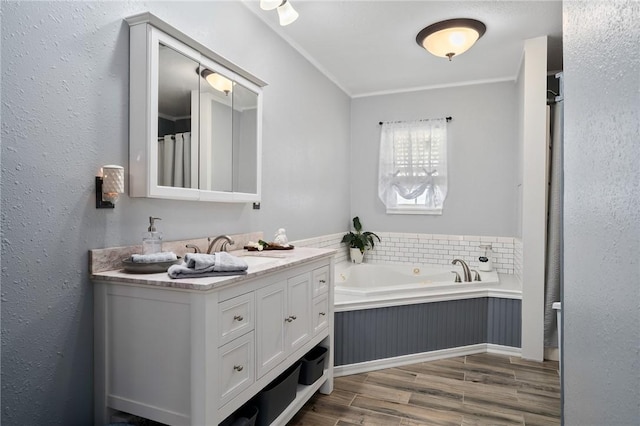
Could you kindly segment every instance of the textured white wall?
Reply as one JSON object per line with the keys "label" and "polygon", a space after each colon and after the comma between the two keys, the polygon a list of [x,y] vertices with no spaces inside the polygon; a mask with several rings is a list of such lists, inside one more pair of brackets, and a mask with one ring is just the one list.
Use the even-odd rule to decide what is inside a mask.
{"label": "textured white wall", "polygon": [[[391,232],[416,232],[423,233],[500,236],[514,236],[516,232],[516,191],[517,107],[516,85],[512,82],[501,82],[359,98],[352,100],[351,195],[351,211],[353,216],[359,215],[366,229]],[[387,215],[384,206],[378,197],[377,182],[380,130],[379,121],[411,120],[452,116],[453,120],[448,125],[448,193],[442,216],[414,215]]]}
{"label": "textured white wall", "polygon": [[[169,240],[262,230],[267,237],[283,226],[292,240],[339,232],[346,228],[349,212],[348,192],[333,183],[349,181],[349,98],[273,32],[240,2],[2,2],[2,411],[3,425],[69,424],[92,424],[92,287],[88,277],[87,254],[89,249],[139,243],[149,215],[163,217],[158,226]],[[114,210],[95,210],[93,178],[102,164],[128,164],[128,26],[122,18],[148,10],[208,47],[268,82],[264,95],[264,119],[263,198],[261,211],[252,210],[251,206],[128,198],[124,195]]]}
{"label": "textured white wall", "polygon": [[564,242],[563,349],[564,421],[566,425],[637,425],[640,418],[640,99],[640,26],[640,5],[637,1],[585,2],[565,1],[564,7],[565,142]]}

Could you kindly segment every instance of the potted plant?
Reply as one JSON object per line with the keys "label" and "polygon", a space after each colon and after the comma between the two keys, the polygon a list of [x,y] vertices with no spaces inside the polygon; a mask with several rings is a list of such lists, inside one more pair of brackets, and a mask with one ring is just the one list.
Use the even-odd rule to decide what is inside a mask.
{"label": "potted plant", "polygon": [[365,250],[374,248],[374,238],[380,242],[380,238],[375,233],[367,231],[362,233],[362,225],[358,216],[353,218],[353,227],[356,232],[350,232],[344,235],[341,242],[349,245],[351,260],[355,263],[361,263],[363,259]]}

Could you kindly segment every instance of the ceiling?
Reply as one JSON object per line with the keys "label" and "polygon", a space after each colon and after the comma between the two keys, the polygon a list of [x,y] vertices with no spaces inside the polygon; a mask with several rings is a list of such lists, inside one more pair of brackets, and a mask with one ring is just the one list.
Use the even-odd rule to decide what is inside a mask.
{"label": "ceiling", "polygon": [[[311,0],[289,0],[300,15],[297,21],[285,27],[279,26],[277,11],[261,11],[258,0],[243,0],[244,4],[351,97],[469,84],[480,82],[514,80],[521,62],[524,40],[545,35],[549,36],[548,71],[562,70],[562,4],[561,0],[531,1],[449,1]],[[450,61],[431,55],[416,43],[415,37],[421,29],[433,23],[451,18],[472,18],[482,21],[487,27],[485,35],[468,51]]]}

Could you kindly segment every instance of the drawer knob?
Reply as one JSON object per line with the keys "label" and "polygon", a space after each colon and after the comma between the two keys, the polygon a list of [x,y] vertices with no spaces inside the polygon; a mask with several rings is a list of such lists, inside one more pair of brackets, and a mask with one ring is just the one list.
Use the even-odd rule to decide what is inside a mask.
{"label": "drawer knob", "polygon": [[235,315],[234,318],[234,320],[240,322],[241,320],[242,322],[244,318],[242,317],[244,316],[239,315]]}
{"label": "drawer knob", "polygon": [[286,318],[285,319],[286,322],[291,322],[297,319],[297,317],[292,315]]}
{"label": "drawer knob", "polygon": [[325,316],[327,314],[324,312],[319,312],[320,317],[321,316]]}
{"label": "drawer knob", "polygon": [[323,284],[327,282],[323,279],[322,279],[318,281]]}
{"label": "drawer knob", "polygon": [[243,370],[244,367],[241,365],[234,365],[234,370],[239,372]]}
{"label": "drawer knob", "polygon": [[294,320],[290,318],[292,317],[288,317],[284,319],[286,320],[284,321],[288,322],[292,322]]}

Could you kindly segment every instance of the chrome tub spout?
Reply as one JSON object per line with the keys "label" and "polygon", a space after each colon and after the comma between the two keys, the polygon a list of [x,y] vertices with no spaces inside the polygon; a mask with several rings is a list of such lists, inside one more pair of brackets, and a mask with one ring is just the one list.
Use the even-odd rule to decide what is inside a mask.
{"label": "chrome tub spout", "polygon": [[463,267],[463,272],[464,282],[470,282],[472,281],[471,274],[469,267],[465,261],[461,259],[455,259],[452,261],[452,265],[459,264]]}

